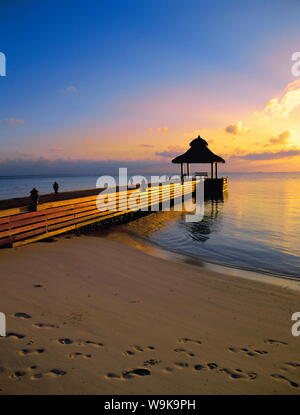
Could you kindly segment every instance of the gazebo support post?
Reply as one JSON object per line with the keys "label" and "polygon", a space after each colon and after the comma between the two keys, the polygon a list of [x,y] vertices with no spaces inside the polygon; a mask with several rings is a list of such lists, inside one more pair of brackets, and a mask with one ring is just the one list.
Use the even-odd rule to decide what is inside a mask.
{"label": "gazebo support post", "polygon": [[213,163],[211,163],[211,179],[213,179]]}
{"label": "gazebo support post", "polygon": [[190,165],[191,164],[187,163],[187,175],[190,176]]}
{"label": "gazebo support post", "polygon": [[184,172],[184,166],[182,162],[181,164],[181,178],[183,178]]}
{"label": "gazebo support post", "polygon": [[217,161],[215,164],[215,177],[217,180],[218,176],[218,172]]}

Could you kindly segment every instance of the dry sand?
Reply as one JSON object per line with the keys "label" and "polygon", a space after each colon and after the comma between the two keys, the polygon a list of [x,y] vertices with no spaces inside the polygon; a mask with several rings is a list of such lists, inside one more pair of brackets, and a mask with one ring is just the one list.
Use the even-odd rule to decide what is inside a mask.
{"label": "dry sand", "polygon": [[291,335],[291,314],[300,310],[299,291],[270,284],[267,277],[262,277],[263,282],[242,278],[238,275],[230,275],[186,264],[182,264],[151,256],[132,247],[107,239],[94,236],[63,237],[52,243],[42,242],[17,249],[0,250],[1,290],[1,311],[7,315],[7,337],[0,338],[0,394],[257,394],[298,394],[300,390],[300,338]]}

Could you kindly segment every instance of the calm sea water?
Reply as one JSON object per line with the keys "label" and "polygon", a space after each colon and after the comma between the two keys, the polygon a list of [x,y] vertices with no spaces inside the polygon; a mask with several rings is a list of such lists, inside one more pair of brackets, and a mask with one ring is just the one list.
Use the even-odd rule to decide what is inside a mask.
{"label": "calm sea water", "polygon": [[223,201],[205,201],[205,215],[202,221],[198,223],[187,223],[183,214],[172,212],[159,212],[139,219],[126,225],[128,230],[162,248],[196,259],[233,267],[285,277],[300,278],[300,174],[253,174],[229,175],[229,187],[228,192]]}
{"label": "calm sea water", "polygon": [[18,176],[2,177],[0,175],[0,199],[5,199],[26,196],[28,196],[33,187],[37,188],[41,194],[45,194],[53,192],[52,184],[56,181],[60,184],[60,191],[78,190],[83,189],[95,188],[98,176],[88,176],[84,177],[70,176],[71,177],[65,176],[60,177],[54,176],[28,176],[22,177]]}
{"label": "calm sea water", "polygon": [[[197,259],[228,266],[289,277],[300,278],[300,173],[284,174],[233,174],[229,175],[229,190],[223,201],[205,201],[205,215],[202,221],[198,223],[186,223],[184,215],[178,212],[159,212],[141,218],[126,225],[126,230],[162,248]],[[0,178],[0,198],[3,199],[27,195],[34,186],[42,193],[48,193],[52,191],[52,183],[56,180],[60,183],[61,191],[72,190],[95,187],[97,177],[23,177]]]}

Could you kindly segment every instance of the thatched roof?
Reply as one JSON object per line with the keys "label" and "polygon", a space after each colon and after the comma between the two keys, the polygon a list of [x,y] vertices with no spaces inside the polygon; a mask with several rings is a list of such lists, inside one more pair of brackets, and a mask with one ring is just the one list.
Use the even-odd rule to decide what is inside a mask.
{"label": "thatched roof", "polygon": [[177,164],[182,163],[212,163],[216,162],[225,163],[225,160],[219,156],[215,154],[208,148],[208,143],[199,136],[195,139],[190,142],[190,148],[183,154],[173,159],[172,162]]}

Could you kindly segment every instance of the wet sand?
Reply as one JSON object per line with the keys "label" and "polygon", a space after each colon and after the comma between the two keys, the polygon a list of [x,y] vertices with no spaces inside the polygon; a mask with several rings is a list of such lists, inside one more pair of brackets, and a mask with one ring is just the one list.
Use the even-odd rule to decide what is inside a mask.
{"label": "wet sand", "polygon": [[273,284],[266,280],[241,278],[236,270],[234,275],[216,270],[159,258],[113,240],[96,236],[67,236],[52,242],[42,242],[16,249],[4,249],[0,251],[1,282],[1,311],[7,315],[7,337],[0,338],[0,394],[267,394],[298,394],[300,390],[300,338],[291,335],[291,314],[299,310],[299,293],[291,287]]}

